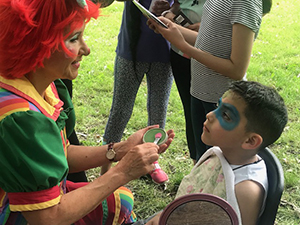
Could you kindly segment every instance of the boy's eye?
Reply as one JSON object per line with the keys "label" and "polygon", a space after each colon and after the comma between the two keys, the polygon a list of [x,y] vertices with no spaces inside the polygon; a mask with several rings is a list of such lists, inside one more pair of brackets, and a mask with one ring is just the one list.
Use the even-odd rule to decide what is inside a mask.
{"label": "boy's eye", "polygon": [[235,106],[228,103],[221,102],[221,104],[219,101],[219,106],[215,111],[214,109],[214,113],[222,128],[228,131],[230,131],[234,129],[239,124],[240,120],[239,112],[238,111],[235,107]]}
{"label": "boy's eye", "polygon": [[222,114],[222,117],[225,121],[230,122],[231,120],[230,116],[225,110]]}

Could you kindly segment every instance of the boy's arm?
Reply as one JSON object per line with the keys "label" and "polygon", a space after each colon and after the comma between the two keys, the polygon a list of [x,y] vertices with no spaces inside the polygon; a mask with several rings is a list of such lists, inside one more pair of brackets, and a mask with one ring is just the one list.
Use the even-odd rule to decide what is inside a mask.
{"label": "boy's arm", "polygon": [[244,225],[255,225],[258,218],[263,201],[264,191],[262,187],[262,186],[255,182],[250,180],[247,180],[235,185],[235,192],[237,199],[241,215],[242,223]]}

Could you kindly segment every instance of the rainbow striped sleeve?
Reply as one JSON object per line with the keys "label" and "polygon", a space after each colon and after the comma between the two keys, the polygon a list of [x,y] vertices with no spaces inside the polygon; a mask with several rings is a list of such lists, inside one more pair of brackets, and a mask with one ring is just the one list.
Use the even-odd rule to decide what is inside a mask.
{"label": "rainbow striped sleeve", "polygon": [[27,110],[40,111],[34,105],[30,103],[26,100],[4,89],[0,89],[0,121],[7,116],[15,112],[20,111],[29,111]]}
{"label": "rainbow striped sleeve", "polygon": [[[53,187],[45,190],[32,192],[13,192],[7,193],[0,188],[0,216],[3,216],[2,210],[9,204],[10,210],[10,211],[15,212],[35,210],[47,208],[55,205],[59,203],[62,194],[61,189],[58,185]],[[33,111],[40,112],[40,110],[34,105],[25,99],[5,89],[0,88],[0,122],[4,118],[16,112],[22,112],[31,110]],[[61,134],[62,137],[63,130]],[[66,139],[65,134],[64,137]]]}

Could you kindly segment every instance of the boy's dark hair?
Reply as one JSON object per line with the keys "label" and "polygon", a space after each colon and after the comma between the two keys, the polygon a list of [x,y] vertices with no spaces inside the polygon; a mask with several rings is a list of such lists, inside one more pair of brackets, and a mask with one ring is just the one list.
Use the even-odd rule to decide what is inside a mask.
{"label": "boy's dark hair", "polygon": [[246,127],[246,132],[254,132],[262,136],[263,141],[259,149],[262,149],[275,142],[280,136],[288,120],[288,116],[286,107],[283,99],[274,88],[268,87],[257,82],[249,81],[235,81],[230,85],[229,90],[235,94],[241,97],[245,101],[246,105],[244,114],[248,121]]}

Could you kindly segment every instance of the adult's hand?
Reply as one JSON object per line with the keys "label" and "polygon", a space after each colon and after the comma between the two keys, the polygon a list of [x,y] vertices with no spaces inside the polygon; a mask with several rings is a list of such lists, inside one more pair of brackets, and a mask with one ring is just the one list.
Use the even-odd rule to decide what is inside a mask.
{"label": "adult's hand", "polygon": [[127,153],[118,163],[113,169],[118,171],[116,172],[124,175],[120,176],[124,179],[125,183],[138,178],[141,176],[149,173],[155,169],[155,167],[153,163],[154,162],[158,160],[159,156],[158,152],[159,146],[153,143],[143,143],[143,144],[135,146],[129,151]]}
{"label": "adult's hand", "polygon": [[156,15],[160,16],[162,12],[163,12],[170,9],[170,5],[168,1],[164,0],[157,0],[157,2],[156,0],[151,8],[151,12],[155,14]]}
{"label": "adult's hand", "polygon": [[[114,149],[117,152],[115,160],[118,161],[124,157],[127,153],[130,150],[136,146],[143,143],[143,137],[146,132],[150,129],[157,128],[160,126],[158,125],[152,125],[154,126],[149,126],[143,129],[138,130],[138,131],[133,134],[125,141],[118,143]],[[158,153],[161,153],[165,151],[169,146],[173,140],[175,136],[174,132],[173,130],[169,130],[167,131],[168,137],[167,141],[163,144],[159,146]]]}
{"label": "adult's hand", "polygon": [[163,144],[159,145],[159,151],[158,149],[159,154],[163,153],[168,148],[172,142],[175,136],[175,134],[173,130],[171,129],[167,131],[168,138],[166,142]]}
{"label": "adult's hand", "polygon": [[149,126],[145,128],[139,130],[133,134],[126,140],[116,144],[114,148],[117,154],[116,155],[115,160],[118,161],[124,157],[124,155],[126,155],[128,151],[132,149],[134,147],[143,143],[143,137],[146,132],[150,129],[160,127],[157,125],[153,125],[155,126]]}
{"label": "adult's hand", "polygon": [[173,22],[174,22],[174,18],[176,15],[172,12],[171,11],[167,13],[163,16],[166,18],[167,18]]}

